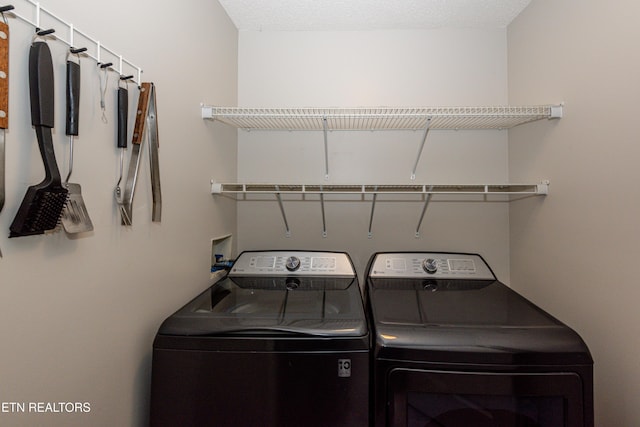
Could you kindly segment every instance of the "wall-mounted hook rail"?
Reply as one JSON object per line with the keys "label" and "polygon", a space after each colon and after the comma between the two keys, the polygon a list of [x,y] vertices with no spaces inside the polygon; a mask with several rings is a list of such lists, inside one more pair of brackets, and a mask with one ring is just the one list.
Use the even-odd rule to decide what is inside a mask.
{"label": "wall-mounted hook rail", "polygon": [[[7,16],[13,16],[35,27],[38,36],[45,36],[54,32],[54,28],[42,30],[41,25],[43,16],[53,19],[68,29],[68,39],[56,35],[56,39],[66,44],[71,48],[76,48],[75,43],[78,35],[95,46],[95,53],[90,53],[88,48],[79,52],[93,59],[99,64],[103,64],[102,57],[104,52],[115,58],[120,58],[119,70],[115,70],[122,76],[125,72],[124,67],[132,71],[135,70],[137,75],[135,82],[139,85],[142,79],[142,68],[106,47],[102,45],[99,41],[85,33],[77,29],[72,23],[68,22],[44,7],[39,2],[32,0],[20,0],[19,3],[24,3],[30,10],[19,12],[12,5],[10,9],[5,9],[10,6],[0,7],[0,13],[9,12]],[[28,19],[27,15],[36,16]]]}

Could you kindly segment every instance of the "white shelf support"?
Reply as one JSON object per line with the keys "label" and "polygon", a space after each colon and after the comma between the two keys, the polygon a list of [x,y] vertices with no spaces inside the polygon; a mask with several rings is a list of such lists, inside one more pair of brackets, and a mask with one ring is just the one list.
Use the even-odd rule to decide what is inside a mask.
{"label": "white shelf support", "polygon": [[291,234],[289,226],[285,212],[280,192],[279,191],[279,187],[277,184],[275,187],[276,193],[275,193],[279,206],[281,212],[285,227],[285,234],[288,239],[291,235]]}
{"label": "white shelf support", "polygon": [[552,105],[550,106],[550,110],[549,119],[559,119],[563,117],[563,108],[564,104],[562,103],[558,105]]}
{"label": "white shelf support", "polygon": [[327,233],[326,222],[325,212],[324,195],[322,186],[320,186],[320,192],[321,190],[320,197],[321,206],[322,222],[322,237],[325,238],[327,237]]}
{"label": "white shelf support", "polygon": [[201,115],[202,119],[207,119],[211,120],[214,119],[214,108],[210,106],[204,105],[204,103],[201,103]]}
{"label": "white shelf support", "polygon": [[415,237],[419,239],[420,233],[419,235],[420,228],[424,218],[426,211],[431,199],[432,195],[431,190],[432,192],[433,186],[430,186],[429,191],[425,196],[425,200],[418,223],[416,228]]}
{"label": "white shelf support", "polygon": [[323,116],[323,124],[324,144],[325,166],[325,180],[329,180],[329,171],[328,150],[328,137],[327,132],[328,134],[327,118]]}
{"label": "white shelf support", "polygon": [[[374,186],[374,190],[371,209],[369,224],[368,233],[368,237],[370,240],[373,236],[372,231],[372,227],[377,196],[377,190],[378,186]],[[364,193],[364,189],[363,187],[363,191]]]}
{"label": "white shelf support", "polygon": [[411,180],[415,180],[416,176],[416,172],[418,165],[420,159],[423,151],[424,147],[429,131],[431,122],[430,116],[427,120],[424,130],[423,136],[411,174]]}
{"label": "white shelf support", "polygon": [[545,180],[538,184],[537,185],[537,195],[548,195],[550,181],[549,180]]}

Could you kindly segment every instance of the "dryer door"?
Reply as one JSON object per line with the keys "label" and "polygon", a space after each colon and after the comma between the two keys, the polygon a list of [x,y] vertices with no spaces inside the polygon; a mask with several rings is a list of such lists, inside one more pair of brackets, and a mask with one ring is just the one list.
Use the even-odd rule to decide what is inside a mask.
{"label": "dryer door", "polygon": [[393,369],[389,374],[387,396],[389,406],[388,425],[398,427],[418,426],[426,427],[581,427],[585,426],[583,411],[583,386],[580,376],[575,373],[489,373]]}

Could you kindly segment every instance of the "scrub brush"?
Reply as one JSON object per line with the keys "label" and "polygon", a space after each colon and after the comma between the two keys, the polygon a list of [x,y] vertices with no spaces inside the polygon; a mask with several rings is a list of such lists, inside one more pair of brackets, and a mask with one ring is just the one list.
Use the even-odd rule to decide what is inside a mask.
{"label": "scrub brush", "polygon": [[59,222],[68,196],[68,190],[62,186],[61,179],[54,152],[52,137],[52,129],[54,125],[54,85],[53,66],[50,49],[45,42],[34,41],[30,49],[29,58],[29,78],[32,124],[35,128],[39,147],[45,170],[45,179],[40,183],[29,187],[14,219],[10,227],[10,237],[14,237],[41,234],[49,230],[55,229]]}

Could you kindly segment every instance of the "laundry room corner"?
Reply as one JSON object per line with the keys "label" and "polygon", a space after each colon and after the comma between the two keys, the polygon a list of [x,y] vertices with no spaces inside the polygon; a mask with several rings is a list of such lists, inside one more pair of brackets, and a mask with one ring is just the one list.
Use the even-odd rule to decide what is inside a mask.
{"label": "laundry room corner", "polygon": [[640,256],[640,168],[636,105],[640,89],[640,1],[556,0],[198,0],[171,3],[148,0],[17,0],[0,9],[0,426],[195,427],[329,427],[447,426],[632,427],[640,421],[640,320],[635,302],[640,296],[635,266]]}
{"label": "laundry room corner", "polygon": [[[159,324],[186,298],[210,285],[211,240],[217,236],[237,235],[235,201],[210,197],[210,178],[236,180],[236,130],[201,120],[200,105],[205,99],[233,105],[237,100],[237,30],[218,2],[90,1],[81,2],[16,0],[13,11],[5,14],[10,29],[9,86],[9,124],[6,135],[6,202],[1,212],[0,307],[2,346],[0,361],[0,426],[140,426],[148,424],[152,341]],[[65,133],[65,63],[69,56],[70,28],[41,10],[39,31],[55,28],[54,34],[35,36],[35,27],[11,13],[36,21],[38,6],[73,26],[75,48],[87,47],[87,52],[70,58],[81,65],[79,131],[74,140],[73,176],[69,182],[81,183],[82,194],[94,231],[71,235],[61,227],[53,233],[8,238],[9,229],[28,186],[41,182],[44,172],[30,115],[28,67],[30,46],[34,38],[50,47],[53,65],[54,107],[53,147],[63,181],[69,166],[69,137]],[[123,225],[114,190],[120,174],[120,150],[117,146],[117,88],[128,88],[128,131],[121,188],[125,190],[141,81],[154,83],[161,196],[161,206],[153,199],[148,140],[144,138],[139,152],[140,164],[132,207],[131,225]],[[161,207],[161,216],[152,220],[152,211]],[[136,65],[140,70],[127,68],[127,60]],[[98,41],[98,48],[80,33]]]}
{"label": "laundry room corner", "polygon": [[632,426],[640,421],[640,369],[637,361],[640,355],[637,337],[640,333],[636,302],[640,294],[635,268],[639,254],[640,228],[640,206],[637,196],[638,169],[637,78],[640,67],[636,41],[640,35],[636,18],[640,12],[640,5],[631,1],[617,2],[615,8],[596,1],[580,2],[539,0],[533,2],[508,27],[509,55],[509,102],[514,103],[525,101],[538,102],[551,99],[565,104],[565,117],[554,123],[537,123],[509,130],[509,163],[511,180],[522,180],[543,175],[551,181],[549,196],[544,200],[527,200],[511,204],[510,217],[511,277],[513,287],[545,309],[562,315],[563,320],[576,329],[589,344],[594,359],[595,407],[595,426]]}

